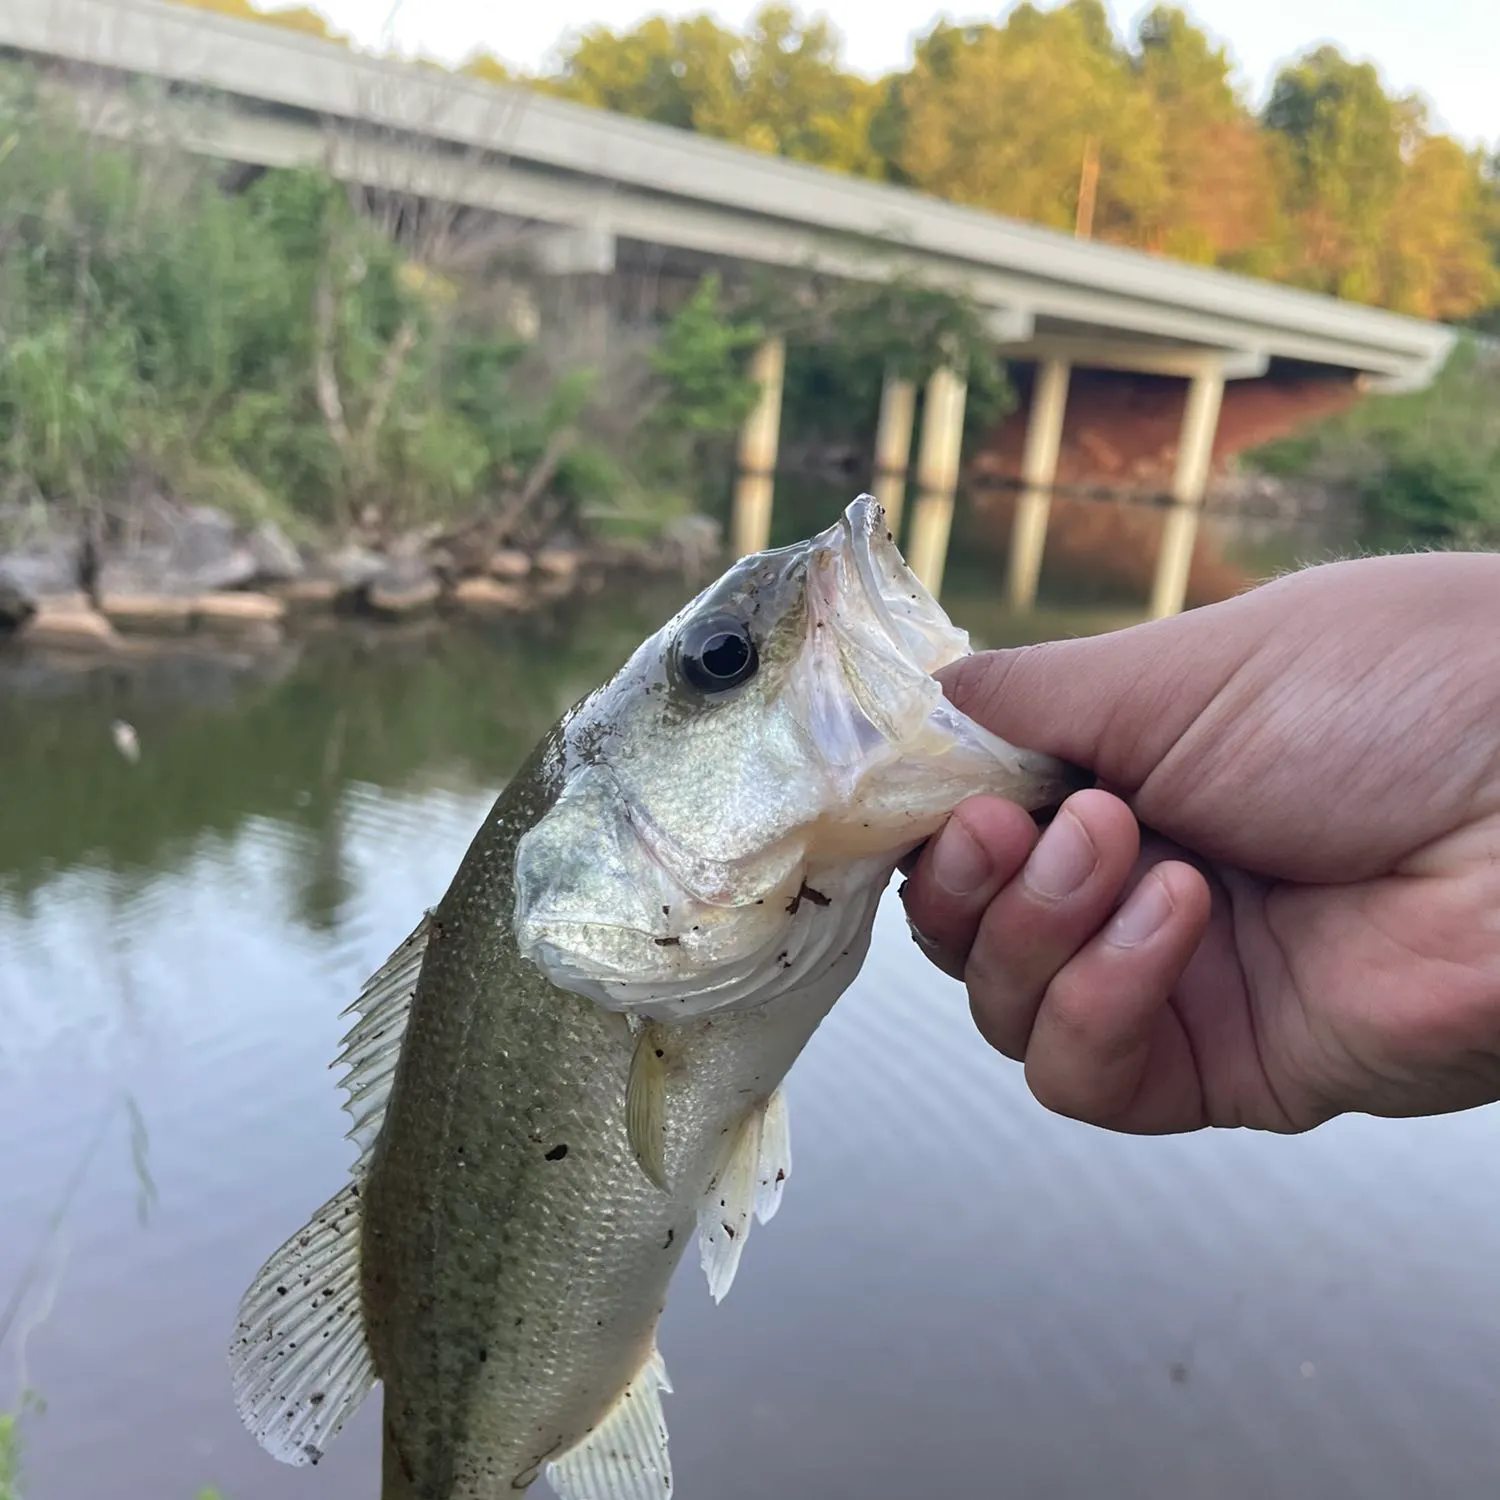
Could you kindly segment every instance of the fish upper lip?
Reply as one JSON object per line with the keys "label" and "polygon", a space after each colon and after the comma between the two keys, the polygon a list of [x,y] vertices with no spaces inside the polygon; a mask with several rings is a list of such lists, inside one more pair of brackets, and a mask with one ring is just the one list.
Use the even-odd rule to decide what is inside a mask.
{"label": "fish upper lip", "polygon": [[[836,533],[838,542],[847,552],[859,581],[865,600],[888,639],[893,650],[912,665],[920,666],[894,614],[877,575],[875,557],[881,532],[885,531],[893,559],[909,581],[919,589],[925,590],[887,529],[884,509],[872,495],[861,494],[847,506],[838,523],[825,536]],[[941,606],[929,597],[930,608],[936,613],[930,624],[953,628]]]}

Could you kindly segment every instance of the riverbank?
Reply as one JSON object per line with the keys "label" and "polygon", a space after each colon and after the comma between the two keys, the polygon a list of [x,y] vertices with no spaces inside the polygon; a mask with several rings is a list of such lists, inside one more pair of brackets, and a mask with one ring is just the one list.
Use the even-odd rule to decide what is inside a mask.
{"label": "riverbank", "polygon": [[389,534],[371,528],[299,545],[274,523],[239,524],[219,510],[155,498],[103,524],[77,516],[68,523],[15,510],[0,516],[0,639],[29,650],[127,655],[194,638],[206,646],[275,649],[290,626],[323,618],[392,626],[452,615],[485,620],[538,614],[632,576],[700,581],[720,562],[722,542],[718,523],[697,514],[676,519],[654,536],[601,538],[562,531],[519,545],[503,520],[480,514],[458,525]]}

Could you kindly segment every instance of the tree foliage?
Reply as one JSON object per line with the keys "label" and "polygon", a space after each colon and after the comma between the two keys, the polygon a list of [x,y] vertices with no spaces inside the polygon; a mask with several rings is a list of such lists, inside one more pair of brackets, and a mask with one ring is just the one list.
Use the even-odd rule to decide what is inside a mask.
{"label": "tree foliage", "polygon": [[763,7],[740,35],[703,14],[672,22],[656,16],[625,32],[595,27],[565,46],[559,67],[534,85],[594,105],[829,167],[903,183],[938,196],[1064,231],[1074,229],[1086,160],[1098,162],[1092,233],[1100,239],[1275,279],[1420,316],[1456,319],[1479,317],[1500,300],[1500,179],[1494,161],[1433,130],[1419,101],[1388,95],[1374,69],[1324,45],[1282,69],[1258,118],[1234,83],[1231,58],[1178,8],[1161,4],[1144,14],[1128,44],[1114,33],[1101,0],[1069,0],[1049,10],[1023,0],[995,21],[959,25],[940,19],[918,40],[911,68],[871,83],[844,70],[835,33],[777,3]]}
{"label": "tree foliage", "polygon": [[606,508],[639,490],[685,495],[706,442],[733,433],[753,393],[736,357],[753,338],[723,312],[712,284],[617,370],[559,366],[515,334],[484,275],[452,281],[361,211],[347,190],[319,171],[269,171],[238,195],[224,192],[209,165],[162,147],[139,148],[93,139],[20,68],[0,69],[0,500],[106,504],[145,482],[248,515],[336,526],[373,511],[389,525],[417,525],[508,493],[546,462],[551,498],[566,509]]}
{"label": "tree foliage", "polygon": [[[1422,317],[1500,323],[1500,165],[1433,129],[1421,101],[1388,94],[1376,70],[1324,44],[1282,68],[1259,117],[1234,83],[1231,56],[1176,6],[1159,4],[1142,16],[1129,40],[1116,35],[1102,0],[1063,0],[1051,8],[1020,0],[992,21],[958,25],[941,17],[917,40],[912,67],[872,82],[845,66],[840,36],[824,19],[770,0],[737,32],[705,12],[674,20],[655,14],[628,31],[595,26],[565,40],[553,71],[526,79],[485,53],[465,64],[468,75],[497,84],[522,84],[579,102],[829,168],[905,184],[934,195],[1064,231],[1074,229],[1088,163],[1098,163],[1092,233],[1102,240],[1277,280]],[[180,0],[200,8],[256,18],[342,41],[312,9],[259,10],[250,0]]]}
{"label": "tree foliage", "polygon": [[1366,544],[1380,549],[1413,546],[1500,547],[1500,354],[1465,336],[1432,386],[1413,393],[1374,397],[1301,435],[1269,445],[1252,456],[1253,463],[1270,473],[1309,475],[1353,492],[1361,503]]}
{"label": "tree foliage", "polygon": [[623,36],[602,27],[590,28],[570,46],[560,71],[540,84],[561,97],[745,145],[788,158],[855,173],[872,174],[880,165],[870,145],[869,126],[879,97],[876,87],[844,70],[838,36],[824,19],[803,20],[787,6],[771,3],[757,12],[743,36],[725,29],[706,14],[675,21],[654,15]]}

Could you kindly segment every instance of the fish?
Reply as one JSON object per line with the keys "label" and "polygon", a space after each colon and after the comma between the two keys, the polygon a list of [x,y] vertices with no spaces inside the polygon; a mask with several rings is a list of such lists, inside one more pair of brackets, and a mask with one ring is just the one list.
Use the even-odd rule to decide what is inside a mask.
{"label": "fish", "polygon": [[674,1490],[662,1396],[672,1390],[656,1333],[677,1264],[693,1242],[714,1302],[730,1292],[752,1228],[776,1216],[792,1170],[786,1074],[865,960],[877,905],[899,862],[936,831],[963,798],[983,791],[1044,811],[1079,784],[1073,767],[1004,741],[956,710],[932,674],[970,651],[969,641],[909,570],[873,497],[861,494],[830,527],[798,544],[742,557],[642,643],[616,675],[562,717],[496,799],[443,896],[362,988],[340,1059],[358,1158],[345,1185],[272,1255],[243,1296],[229,1354],[239,1416],[270,1455],[291,1465],[315,1464],[370,1390],[382,1386],[382,1500],[486,1500],[522,1493],[542,1477],[561,1500],[661,1500]]}

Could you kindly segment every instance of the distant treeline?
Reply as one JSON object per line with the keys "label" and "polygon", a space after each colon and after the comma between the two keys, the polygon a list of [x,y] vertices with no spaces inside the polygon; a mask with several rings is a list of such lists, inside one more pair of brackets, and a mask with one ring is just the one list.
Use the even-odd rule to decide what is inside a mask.
{"label": "distant treeline", "polygon": [[[839,36],[826,23],[779,4],[764,5],[740,34],[701,14],[677,21],[654,17],[625,33],[598,26],[566,43],[555,71],[517,78],[492,56],[475,56],[464,71],[865,177],[906,184],[959,203],[1189,261],[1210,264],[1424,317],[1500,327],[1500,154],[1469,148],[1433,129],[1420,99],[1388,95],[1375,69],[1322,45],[1280,71],[1258,116],[1231,82],[1232,61],[1179,9],[1160,5],[1145,16],[1128,42],[1115,34],[1102,0],[1069,0],[1051,11],[1023,2],[994,23],[955,25],[940,20],[918,43],[912,68],[871,82],[844,67]],[[183,0],[200,8],[251,17],[340,41],[320,15],[306,7],[262,12],[245,0]]]}

